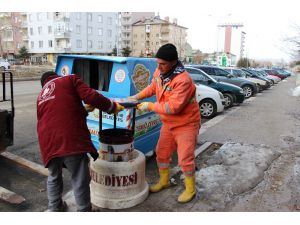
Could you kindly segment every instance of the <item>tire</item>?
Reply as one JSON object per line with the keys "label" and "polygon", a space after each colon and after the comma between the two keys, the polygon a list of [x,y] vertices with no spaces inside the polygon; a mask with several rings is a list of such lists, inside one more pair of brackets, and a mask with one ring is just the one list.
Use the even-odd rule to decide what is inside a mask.
{"label": "tire", "polygon": [[213,100],[209,99],[206,99],[202,100],[199,104],[201,116],[202,118],[209,119],[215,116],[217,112],[217,108],[216,104]]}
{"label": "tire", "polygon": [[243,86],[242,88],[244,92],[245,98],[248,98],[252,96],[253,94],[253,88],[251,86],[247,85]]}
{"label": "tire", "polygon": [[258,93],[259,92],[263,91],[263,89],[261,85],[259,84],[257,84],[258,89]]}
{"label": "tire", "polygon": [[234,98],[232,94],[227,93],[223,93],[223,94],[225,101],[225,108],[229,108],[232,107],[234,102]]}

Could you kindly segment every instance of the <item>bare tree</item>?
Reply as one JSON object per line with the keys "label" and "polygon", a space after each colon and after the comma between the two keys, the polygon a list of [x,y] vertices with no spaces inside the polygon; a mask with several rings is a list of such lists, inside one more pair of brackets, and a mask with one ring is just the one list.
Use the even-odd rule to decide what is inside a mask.
{"label": "bare tree", "polygon": [[287,37],[283,38],[283,41],[288,45],[286,45],[284,50],[296,61],[300,61],[300,26],[296,24],[292,25],[292,28],[295,32],[296,33],[292,36]]}

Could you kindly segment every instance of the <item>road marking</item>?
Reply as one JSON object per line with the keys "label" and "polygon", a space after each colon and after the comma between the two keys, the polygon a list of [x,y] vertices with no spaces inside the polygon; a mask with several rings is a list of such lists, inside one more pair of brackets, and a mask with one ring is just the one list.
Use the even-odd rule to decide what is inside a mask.
{"label": "road marking", "polygon": [[10,203],[13,204],[19,204],[25,201],[25,198],[22,196],[15,193],[0,186],[0,199]]}
{"label": "road marking", "polygon": [[9,159],[30,169],[42,175],[47,176],[49,175],[48,170],[41,165],[30,161],[21,157],[8,152],[3,152],[1,155],[8,159]]}

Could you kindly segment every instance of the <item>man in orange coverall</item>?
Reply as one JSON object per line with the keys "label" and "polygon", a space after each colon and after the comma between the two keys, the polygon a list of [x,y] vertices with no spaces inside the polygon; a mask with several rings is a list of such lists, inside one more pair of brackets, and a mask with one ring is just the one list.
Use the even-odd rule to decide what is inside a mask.
{"label": "man in orange coverall", "polygon": [[165,44],[158,49],[156,55],[158,67],[154,73],[151,84],[139,93],[133,96],[129,97],[129,99],[139,100],[150,97],[155,94],[158,102],[145,102],[141,103],[137,106],[139,110],[146,110],[153,111],[159,114],[163,125],[162,126],[158,143],[156,149],[156,158],[159,170],[160,177],[158,183],[150,187],[150,192],[158,192],[170,186],[169,178],[170,172],[169,168],[172,154],[177,148],[178,158],[179,164],[185,176],[185,190],[178,198],[178,202],[184,203],[191,201],[196,194],[195,183],[195,161],[194,152],[198,133],[200,126],[200,112],[199,107],[195,97],[196,88],[192,80],[182,64],[178,59],[176,47],[172,44]]}

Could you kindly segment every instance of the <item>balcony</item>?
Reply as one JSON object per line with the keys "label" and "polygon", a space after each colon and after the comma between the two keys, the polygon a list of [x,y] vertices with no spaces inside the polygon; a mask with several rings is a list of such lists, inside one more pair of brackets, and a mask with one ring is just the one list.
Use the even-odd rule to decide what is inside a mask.
{"label": "balcony", "polygon": [[28,25],[27,21],[22,21],[21,26],[23,28],[27,28],[28,26]]}
{"label": "balcony", "polygon": [[54,18],[54,22],[70,22],[70,18],[65,16],[60,16],[56,17],[56,15]]}
{"label": "balcony", "polygon": [[131,37],[122,37],[122,41],[123,40],[131,41]]}
{"label": "balcony", "polygon": [[169,39],[169,36],[161,36],[160,40],[161,38],[161,42],[162,40],[164,42],[169,41],[170,37]]}
{"label": "balcony", "polygon": [[164,28],[164,27],[161,29],[161,33],[169,33],[170,31],[170,29],[168,28]]}
{"label": "balcony", "polygon": [[71,50],[71,48],[69,47],[55,47],[55,51],[59,53],[69,53]]}
{"label": "balcony", "polygon": [[29,36],[27,35],[23,35],[22,39],[24,40],[22,41],[28,41],[29,40]]}
{"label": "balcony", "polygon": [[59,39],[69,39],[71,35],[69,34],[71,34],[70,31],[66,31],[58,32],[60,31],[55,31],[54,34],[54,38]]}

